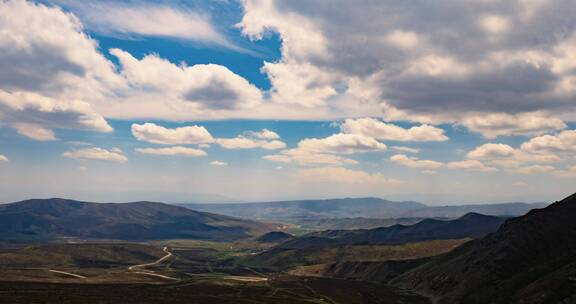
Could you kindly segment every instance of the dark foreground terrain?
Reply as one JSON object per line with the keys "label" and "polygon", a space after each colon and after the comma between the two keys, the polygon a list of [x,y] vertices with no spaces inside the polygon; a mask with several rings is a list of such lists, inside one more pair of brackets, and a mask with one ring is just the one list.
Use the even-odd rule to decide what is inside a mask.
{"label": "dark foreground terrain", "polygon": [[69,304],[119,304],[150,304],[169,303],[173,304],[186,303],[232,303],[236,304],[245,303],[283,303],[287,304],[300,303],[344,303],[348,304],[373,303],[403,303],[410,304],[429,303],[425,298],[413,295],[406,294],[390,287],[368,283],[319,278],[305,279],[294,277],[278,277],[264,282],[246,282],[222,279],[190,279],[179,282],[156,285],[152,284],[75,284],[0,282],[0,302],[16,304],[44,304],[48,303]]}
{"label": "dark foreground terrain", "polygon": [[298,276],[275,272],[263,271],[259,268],[250,268],[240,263],[243,257],[250,255],[255,246],[268,246],[249,241],[233,243],[221,243],[185,240],[174,240],[154,243],[103,243],[35,245],[18,248],[4,248],[0,250],[0,303],[23,304],[81,303],[86,304],[124,303],[128,304],[165,303],[254,303],[339,303],[343,304],[398,303],[414,304],[429,303],[426,298],[397,288],[378,283]]}

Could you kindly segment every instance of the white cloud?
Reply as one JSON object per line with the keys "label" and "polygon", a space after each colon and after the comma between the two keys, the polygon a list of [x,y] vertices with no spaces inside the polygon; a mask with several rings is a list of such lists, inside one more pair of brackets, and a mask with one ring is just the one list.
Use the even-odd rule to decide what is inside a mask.
{"label": "white cloud", "polygon": [[33,93],[27,92],[20,92],[10,93],[0,89],[0,120],[17,130],[19,134],[35,140],[39,140],[44,141],[57,139],[52,129],[71,129],[90,130],[102,132],[110,132],[113,130],[108,124],[103,117],[94,111],[89,104],[78,100],[72,101],[58,100]]}
{"label": "white cloud", "polygon": [[272,85],[271,94],[272,101],[279,104],[286,104],[298,107],[311,108],[320,108],[326,106],[326,99],[327,99],[337,94],[336,89],[332,87],[333,77],[327,72],[319,69],[311,65],[279,63],[273,63],[265,62],[262,71],[266,73]]}
{"label": "white cloud", "polygon": [[117,151],[109,150],[95,147],[93,148],[87,148],[69,151],[62,154],[62,156],[75,159],[82,160],[100,160],[120,163],[124,163],[128,161],[128,159],[121,151],[115,150]]}
{"label": "white cloud", "polygon": [[402,154],[398,154],[391,157],[390,156],[390,160],[394,162],[408,167],[415,168],[422,168],[435,169],[439,168],[443,166],[443,163],[431,160],[421,160],[415,157],[410,157]]}
{"label": "white cloud", "polygon": [[545,135],[533,138],[526,142],[521,145],[521,150],[537,153],[565,152],[572,152],[576,151],[576,130],[568,130],[560,132],[556,135]]}
{"label": "white cloud", "polygon": [[261,141],[240,136],[235,138],[219,138],[214,142],[226,149],[246,149],[261,148],[271,150],[286,148],[286,144],[284,142],[276,140],[270,141]]}
{"label": "white cloud", "polygon": [[308,138],[301,140],[298,144],[298,149],[318,153],[336,153],[349,154],[365,152],[383,151],[387,150],[387,146],[371,137],[360,134],[346,134],[340,133],[324,138]]}
{"label": "white cloud", "polygon": [[53,131],[45,128],[39,125],[26,123],[16,123],[12,125],[15,130],[20,134],[31,139],[42,141],[49,141],[56,140],[56,137]]}
{"label": "white cloud", "polygon": [[489,167],[477,160],[471,159],[472,160],[467,160],[451,162],[447,164],[447,167],[451,169],[458,169],[472,171],[491,172],[498,171],[498,169],[493,167]]}
{"label": "white cloud", "polygon": [[405,141],[447,141],[448,137],[444,134],[444,130],[439,128],[428,125],[424,125],[413,127],[407,129],[371,118],[364,118],[360,119],[346,119],[340,127],[344,133],[355,134],[360,134],[382,140]]}
{"label": "white cloud", "polygon": [[184,64],[176,65],[153,54],[146,56],[139,60],[128,53],[119,49],[111,49],[111,54],[117,57],[122,68],[122,74],[133,87],[133,90],[159,94],[171,99],[172,103],[181,109],[200,113],[213,110],[220,111],[251,108],[259,104],[263,98],[260,91],[246,80],[223,66],[215,64],[197,64],[189,67]]}
{"label": "white cloud", "polygon": [[0,1],[0,67],[0,120],[7,125],[15,128],[20,134],[36,140],[52,140],[56,139],[53,129],[77,129],[109,132],[113,130],[98,112],[93,109],[91,102],[101,98],[113,90],[122,89],[123,81],[114,71],[114,66],[98,52],[96,42],[83,33],[82,24],[73,16],[59,9],[27,1]]}
{"label": "white cloud", "polygon": [[212,135],[203,126],[188,126],[175,128],[171,129],[160,126],[153,123],[147,123],[143,124],[132,124],[131,130],[134,137],[138,140],[158,144],[172,145],[177,144],[195,144],[210,143],[214,141]]}
{"label": "white cloud", "polygon": [[424,174],[431,175],[433,175],[437,173],[437,171],[433,170],[425,170],[421,172]]}
{"label": "white cloud", "polygon": [[522,113],[513,115],[504,113],[496,113],[492,114],[474,116],[466,118],[462,121],[462,125],[466,126],[471,131],[482,134],[484,137],[492,139],[500,136],[523,135],[537,135],[566,128],[566,124],[560,119],[541,113]]}
{"label": "white cloud", "polygon": [[339,166],[347,164],[357,164],[358,162],[352,159],[342,157],[338,155],[322,153],[318,153],[300,149],[290,149],[279,152],[280,154],[271,155],[267,155],[263,157],[263,159],[276,162],[287,163],[296,163],[302,165],[332,165]]}
{"label": "white cloud", "polygon": [[420,152],[420,149],[416,148],[407,147],[401,146],[393,146],[390,148],[396,151],[408,153],[413,153],[415,154]]}
{"label": "white cloud", "polygon": [[510,168],[517,167],[528,163],[541,164],[561,162],[561,158],[554,154],[548,153],[532,153],[523,149],[517,149],[505,144],[499,144],[489,143],[480,146],[467,153],[467,158],[472,159],[485,161],[493,165]]}
{"label": "white cloud", "polygon": [[264,129],[259,132],[247,131],[240,135],[234,138],[216,138],[215,143],[221,146],[226,149],[248,149],[261,148],[269,150],[274,150],[286,148],[286,144],[278,139],[280,138],[278,134],[272,131]]}
{"label": "white cloud", "polygon": [[9,161],[7,157],[1,154],[0,155],[0,163],[7,162]]}
{"label": "white cloud", "polygon": [[171,156],[176,155],[181,156],[185,156],[198,157],[207,155],[205,151],[198,149],[191,148],[187,147],[175,146],[174,147],[156,148],[136,148],[135,151],[139,153],[156,155]]}
{"label": "white cloud", "polygon": [[285,163],[296,163],[302,165],[332,165],[339,166],[347,164],[354,164],[359,163],[355,160],[343,157],[336,154],[350,154],[372,152],[386,151],[387,147],[386,145],[370,137],[358,134],[347,134],[339,133],[323,138],[306,138],[301,140],[296,148],[280,151],[279,154],[263,156],[266,160]]}
{"label": "white cloud", "polygon": [[301,181],[311,183],[319,183],[326,182],[331,183],[354,184],[397,184],[401,183],[400,181],[386,178],[381,173],[371,173],[339,167],[323,167],[319,168],[300,169],[296,176]]}
{"label": "white cloud", "polygon": [[263,129],[259,132],[252,132],[254,131],[245,132],[250,136],[255,137],[261,139],[269,140],[280,139],[280,136],[275,132],[267,129]]}
{"label": "white cloud", "polygon": [[89,38],[83,31],[83,27],[80,21],[72,15],[65,13],[57,7],[51,7],[27,1],[1,1],[0,6],[0,50],[0,64],[3,68],[0,72],[0,88],[11,92],[22,91],[28,91],[54,98],[68,100],[101,98],[109,89],[117,89],[122,87],[122,79],[114,71],[114,67],[97,49],[97,42]]}
{"label": "white cloud", "polygon": [[211,165],[216,166],[227,166],[228,164],[228,163],[220,161],[214,161],[210,162]]}
{"label": "white cloud", "polygon": [[104,35],[145,36],[167,37],[218,45],[231,48],[235,48],[215,27],[211,22],[209,16],[181,7],[173,7],[165,5],[124,3],[119,3],[111,1],[105,1],[93,2],[89,1],[75,2],[63,0],[57,2],[74,12],[90,30]]}
{"label": "white cloud", "polygon": [[504,144],[496,144],[488,143],[490,144],[485,144],[478,147],[468,153],[467,157],[471,159],[486,159],[503,158],[514,157],[516,153],[515,149],[508,145]]}

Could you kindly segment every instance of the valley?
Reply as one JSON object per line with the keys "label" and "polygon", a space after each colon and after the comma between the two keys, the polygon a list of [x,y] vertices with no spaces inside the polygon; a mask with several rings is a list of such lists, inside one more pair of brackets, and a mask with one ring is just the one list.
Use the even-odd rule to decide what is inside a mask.
{"label": "valley", "polygon": [[[520,246],[535,246],[523,234],[533,228],[513,228],[517,226],[532,227],[533,218],[546,223],[547,214],[573,214],[574,196],[543,209],[536,209],[521,217],[499,216],[470,213],[454,218],[426,218],[414,223],[399,219],[377,219],[390,224],[374,228],[317,230],[299,235],[288,233],[293,225],[280,222],[264,222],[200,212],[158,203],[140,203],[105,205],[57,199],[29,201],[0,206],[0,217],[9,220],[0,225],[0,233],[5,236],[0,249],[0,293],[7,303],[187,303],[211,303],[216,300],[222,303],[416,303],[470,303],[469,296],[477,297],[456,283],[469,279],[463,270],[473,266],[469,260],[490,258],[483,251],[492,252],[510,234]],[[574,273],[566,253],[559,261],[564,265],[560,273],[551,274],[550,280],[569,279],[562,284],[571,284],[568,276]],[[527,278],[513,278],[518,282],[531,282],[525,293],[539,294],[540,286],[548,286],[550,281],[534,282]],[[153,237],[144,235],[128,238],[132,231],[149,231]],[[17,238],[38,231],[49,232],[36,238]],[[546,256],[547,247],[540,246],[539,255]],[[497,303],[503,299],[510,300],[512,295],[501,298],[492,295]],[[539,234],[542,241],[548,239],[547,230]],[[95,231],[106,234],[106,238],[95,238]],[[499,281],[508,282],[508,277],[498,274]],[[554,262],[549,262],[546,269],[556,269]],[[570,230],[559,239],[569,240]],[[485,261],[483,265],[495,265],[500,262]],[[524,267],[527,261],[509,267]],[[559,289],[568,297],[567,289]],[[89,226],[80,219],[89,219]],[[448,278],[436,282],[440,276]],[[544,267],[536,273],[545,273]]]}

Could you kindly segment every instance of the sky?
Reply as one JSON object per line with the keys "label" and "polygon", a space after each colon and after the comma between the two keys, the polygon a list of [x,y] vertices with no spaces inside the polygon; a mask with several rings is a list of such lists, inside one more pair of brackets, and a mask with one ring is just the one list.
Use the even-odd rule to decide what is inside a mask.
{"label": "sky", "polygon": [[533,202],[557,200],[576,191],[576,5],[570,0],[472,0],[360,1],[284,0],[140,1],[0,0],[0,202],[8,202],[35,197],[60,197],[107,202],[150,200],[170,202],[234,202],[372,196],[395,200],[415,200],[433,205],[520,201]]}

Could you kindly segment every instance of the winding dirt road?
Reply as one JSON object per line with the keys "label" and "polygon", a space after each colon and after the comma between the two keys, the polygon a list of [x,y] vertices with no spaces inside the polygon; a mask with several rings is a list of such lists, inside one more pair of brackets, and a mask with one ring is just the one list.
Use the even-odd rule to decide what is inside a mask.
{"label": "winding dirt road", "polygon": [[145,271],[144,268],[152,266],[157,265],[170,258],[173,256],[173,253],[168,250],[168,247],[163,247],[163,251],[167,254],[154,262],[135,265],[128,267],[128,270],[134,272],[132,273],[140,274],[157,277],[170,280],[174,280],[178,281],[179,279],[172,277],[171,277],[156,273],[153,271]]}
{"label": "winding dirt road", "polygon": [[145,268],[147,267],[156,265],[173,256],[173,255],[168,249],[168,247],[164,247],[163,250],[166,254],[166,255],[159,259],[153,262],[149,263],[134,265],[129,267],[128,270],[133,271],[139,268]]}
{"label": "winding dirt road", "polygon": [[86,279],[87,277],[80,275],[68,272],[56,270],[50,269],[48,269],[49,272],[58,273],[58,274],[62,274],[70,276],[77,278]]}

